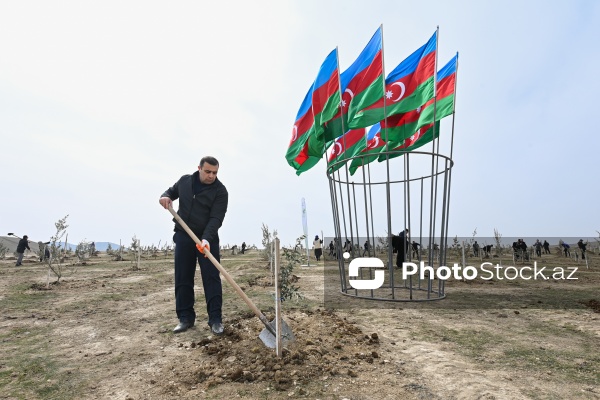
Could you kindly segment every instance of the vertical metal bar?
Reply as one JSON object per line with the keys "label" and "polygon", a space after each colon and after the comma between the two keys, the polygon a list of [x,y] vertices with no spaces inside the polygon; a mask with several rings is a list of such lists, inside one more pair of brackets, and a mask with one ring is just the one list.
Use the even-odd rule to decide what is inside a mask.
{"label": "vertical metal bar", "polygon": [[[433,202],[434,190],[434,181],[435,153],[435,136],[433,136],[432,145],[432,153],[431,176],[431,184],[430,188],[431,192],[430,200],[429,233],[430,261],[430,266],[434,267],[432,252],[432,243],[434,236],[434,224],[432,216],[433,214],[433,208],[434,200]],[[436,100],[437,90],[437,56],[438,52],[439,32],[439,25],[436,30],[436,53],[434,71],[434,115],[433,122],[435,128],[435,117],[437,98]]]}
{"label": "vertical metal bar", "polygon": [[376,244],[375,240],[374,219],[373,210],[372,191],[371,178],[370,167],[370,163],[366,166],[368,167],[369,189],[369,202],[370,206],[371,224],[371,230],[373,233],[373,256],[376,257]]}
{"label": "vertical metal bar", "polygon": [[275,317],[276,325],[275,329],[276,333],[276,351],[277,357],[282,358],[282,350],[281,319],[281,297],[279,281],[280,255],[280,243],[278,238],[276,236],[275,241],[275,295],[276,299],[275,304]]}
{"label": "vertical metal bar", "polygon": [[[329,178],[330,186],[331,199],[332,205],[332,209],[334,221],[334,242],[335,244],[340,236],[341,238],[340,218],[338,205],[337,194],[335,184],[335,178],[333,170]],[[334,245],[334,249],[336,253],[336,260],[338,264],[339,273],[340,277],[341,291],[345,293],[346,291],[346,281],[343,261],[341,259],[341,255],[339,252],[339,246]]]}

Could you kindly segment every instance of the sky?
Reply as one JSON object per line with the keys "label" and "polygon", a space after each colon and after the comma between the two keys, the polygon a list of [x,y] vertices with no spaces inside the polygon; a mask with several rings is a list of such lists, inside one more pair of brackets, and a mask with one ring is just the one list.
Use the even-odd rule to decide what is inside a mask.
{"label": "sky", "polygon": [[[0,208],[0,236],[10,232],[46,242],[55,232],[55,222],[67,215],[69,243],[85,240],[130,243],[135,234],[143,246],[172,241],[172,216],[157,203],[160,195],[183,175],[194,172],[202,155],[213,155],[220,161],[219,178],[229,191],[229,209],[220,232],[221,244],[261,244],[263,223],[277,232],[283,244],[290,244],[303,233],[301,201],[305,197],[309,235],[333,236],[333,221],[328,179],[323,161],[299,177],[284,158],[298,109],[324,58],[337,46],[341,71],[352,63],[379,26],[383,26],[384,68],[388,72],[429,39],[439,26],[438,60],[441,66],[459,51],[449,230],[449,236],[492,235],[495,228],[507,236],[566,236],[597,237],[600,224],[598,155],[600,146],[596,120],[600,52],[595,33],[600,25],[600,3],[593,1],[515,1],[493,2],[465,1],[392,2],[386,1],[270,1],[197,2],[117,1],[90,2],[70,1],[51,2],[39,1],[0,2],[0,184],[3,202]],[[450,117],[443,121],[442,134],[450,131]]]}

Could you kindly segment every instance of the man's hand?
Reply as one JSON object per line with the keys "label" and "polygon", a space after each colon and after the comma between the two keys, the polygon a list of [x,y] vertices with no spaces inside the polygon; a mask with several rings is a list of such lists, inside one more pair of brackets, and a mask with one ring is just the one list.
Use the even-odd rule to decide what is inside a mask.
{"label": "man's hand", "polygon": [[171,206],[172,206],[172,200],[168,197],[162,197],[159,199],[159,203],[166,209],[170,208],[168,207]]}
{"label": "man's hand", "polygon": [[210,252],[210,245],[208,241],[204,239],[203,239],[200,244],[197,244],[196,246],[200,252],[204,254],[205,257],[207,257],[207,252]]}

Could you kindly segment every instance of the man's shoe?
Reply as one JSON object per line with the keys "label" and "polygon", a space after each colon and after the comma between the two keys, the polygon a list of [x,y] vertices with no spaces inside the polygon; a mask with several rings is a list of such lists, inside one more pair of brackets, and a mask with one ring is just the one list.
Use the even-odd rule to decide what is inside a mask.
{"label": "man's shoe", "polygon": [[214,334],[219,336],[224,334],[224,328],[222,323],[220,322],[216,322],[210,325],[211,331]]}
{"label": "man's shoe", "polygon": [[185,331],[194,326],[194,323],[186,320],[183,320],[185,321],[181,321],[173,330],[173,333],[180,333]]}

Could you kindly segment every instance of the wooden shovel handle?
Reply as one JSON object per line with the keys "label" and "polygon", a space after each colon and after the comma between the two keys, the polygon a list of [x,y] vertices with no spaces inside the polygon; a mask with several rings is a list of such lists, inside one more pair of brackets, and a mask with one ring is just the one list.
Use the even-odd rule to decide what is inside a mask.
{"label": "wooden shovel handle", "polygon": [[[202,252],[215,266],[225,278],[228,283],[234,288],[237,293],[246,303],[254,313],[271,333],[275,335],[275,331],[265,316],[256,306],[251,300],[243,291],[219,262],[215,258],[210,252]],[[197,244],[201,245],[201,241],[195,234],[174,210],[170,205],[168,210],[194,241]]]}

